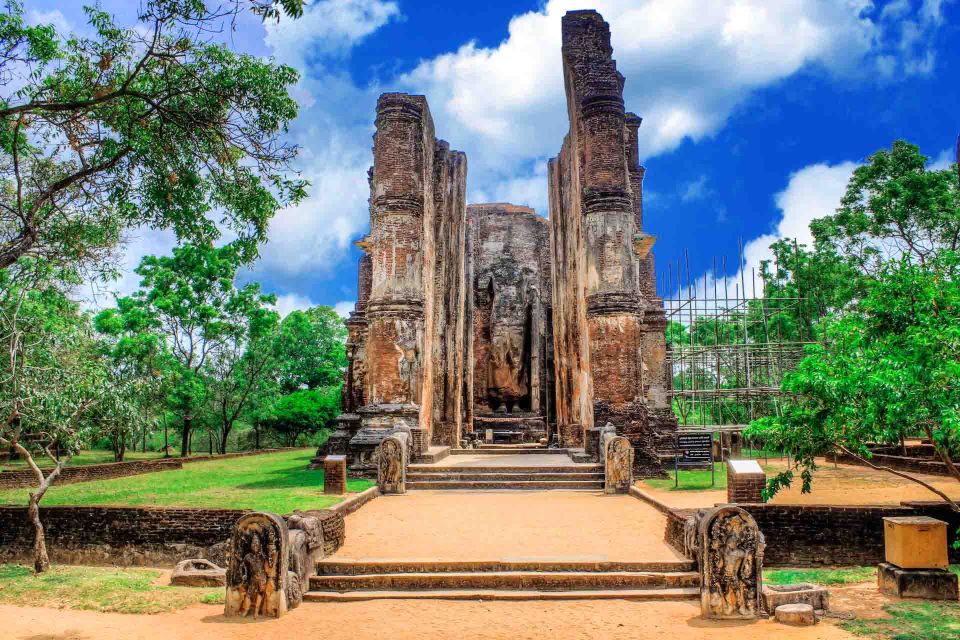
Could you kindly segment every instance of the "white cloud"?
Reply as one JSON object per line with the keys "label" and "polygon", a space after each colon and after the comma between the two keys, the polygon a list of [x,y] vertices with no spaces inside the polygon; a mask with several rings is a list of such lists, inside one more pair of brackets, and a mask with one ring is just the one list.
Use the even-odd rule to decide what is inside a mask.
{"label": "white cloud", "polygon": [[[811,246],[813,239],[809,226],[813,220],[835,214],[857,163],[849,161],[834,165],[823,163],[806,166],[790,175],[785,189],[774,196],[774,201],[781,214],[771,226],[770,231],[751,240],[744,245],[741,267],[733,274],[713,273],[708,272],[700,276],[693,287],[699,298],[711,297],[715,280],[719,291],[727,290],[732,297],[744,295],[743,287],[745,282],[747,296],[761,292],[762,286],[759,276],[761,263],[774,257],[769,248],[772,243],[784,239],[795,240],[801,245]],[[673,297],[678,296],[674,289]]]}
{"label": "white cloud", "polygon": [[929,169],[934,170],[940,170],[949,169],[956,161],[956,149],[948,147],[940,152],[931,162],[929,165]]}
{"label": "white cloud", "polygon": [[281,317],[281,318],[286,316],[293,311],[300,310],[305,310],[315,305],[308,297],[295,293],[288,293],[286,294],[277,296],[277,300],[274,307]]}
{"label": "white cloud", "polygon": [[59,35],[64,36],[69,35],[73,30],[71,24],[61,11],[56,9],[48,11],[41,11],[33,10],[29,11],[26,17],[29,24],[34,25],[46,25],[50,24],[54,26]]}
{"label": "white cloud", "polygon": [[714,194],[713,190],[708,186],[708,176],[702,175],[697,179],[681,185],[679,193],[681,202],[688,203],[706,199]]}
{"label": "white cloud", "polygon": [[348,318],[350,314],[354,309],[355,305],[355,301],[339,301],[333,306],[334,310],[340,317],[344,318]]}
{"label": "white cloud", "polygon": [[401,16],[397,2],[376,0],[326,0],[308,4],[302,17],[296,20],[286,19],[266,24],[266,43],[280,62],[303,68],[315,57],[346,56],[351,48],[391,20]]}

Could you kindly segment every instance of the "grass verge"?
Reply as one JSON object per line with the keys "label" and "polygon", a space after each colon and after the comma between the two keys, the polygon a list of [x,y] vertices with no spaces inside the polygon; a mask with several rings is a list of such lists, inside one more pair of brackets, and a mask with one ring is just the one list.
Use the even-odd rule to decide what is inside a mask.
{"label": "grass verge", "polygon": [[134,614],[151,614],[179,610],[196,603],[218,604],[223,602],[223,588],[197,588],[165,586],[153,584],[162,573],[154,569],[134,568],[115,568],[76,566],[56,566],[41,575],[34,575],[31,569],[18,565],[0,565],[0,603],[7,604],[75,609]]}
{"label": "grass verge", "polygon": [[[66,485],[54,485],[43,499],[42,506],[66,505],[171,506],[263,510],[287,515],[295,509],[319,509],[329,507],[343,500],[342,496],[323,495],[323,471],[307,469],[313,450],[296,450],[247,457],[197,462],[185,465],[184,469]],[[27,504],[29,489],[0,490],[0,504]],[[370,480],[349,479],[348,492],[359,492],[373,485]]]}
{"label": "grass verge", "polygon": [[883,606],[889,617],[870,619],[858,619],[842,623],[840,627],[856,636],[887,640],[960,640],[960,604],[951,602],[901,602]]}
{"label": "grass verge", "polygon": [[806,582],[822,585],[845,585],[876,581],[876,567],[868,566],[866,567],[857,567],[826,569],[781,569],[765,570],[763,578],[766,583],[778,585]]}

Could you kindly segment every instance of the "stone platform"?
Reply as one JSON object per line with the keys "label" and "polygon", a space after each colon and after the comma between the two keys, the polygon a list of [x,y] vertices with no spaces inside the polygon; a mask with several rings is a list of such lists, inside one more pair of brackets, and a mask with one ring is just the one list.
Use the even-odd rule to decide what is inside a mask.
{"label": "stone platform", "polygon": [[347,518],[348,541],[337,554],[322,561],[305,600],[314,602],[405,599],[513,600],[627,599],[632,600],[693,600],[699,596],[699,577],[693,564],[663,541],[664,516],[648,505],[629,496],[607,496],[581,492],[443,492],[421,491],[398,496],[383,496]]}

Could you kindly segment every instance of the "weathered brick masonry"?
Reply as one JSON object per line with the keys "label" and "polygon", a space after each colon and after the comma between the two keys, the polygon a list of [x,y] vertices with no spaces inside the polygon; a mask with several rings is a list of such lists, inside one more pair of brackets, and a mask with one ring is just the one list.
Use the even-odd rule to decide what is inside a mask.
{"label": "weathered brick masonry", "polygon": [[[883,517],[927,515],[948,522],[951,562],[960,562],[960,551],[952,547],[960,521],[960,516],[941,503],[910,502],[899,506],[827,506],[748,504],[738,504],[754,517],[766,539],[765,564],[784,566],[864,566],[875,565],[884,560]],[[684,521],[693,512],[689,510],[671,510],[667,515],[665,540],[677,549],[684,549]]]}
{"label": "weathered brick masonry", "polygon": [[[93,507],[51,506],[41,508],[41,516],[52,561],[77,564],[101,564],[129,566],[169,565],[186,558],[203,557],[223,565],[223,556],[235,522],[246,510],[157,507]],[[0,561],[22,561],[31,558],[34,532],[25,507],[0,505]],[[332,553],[342,545],[345,533],[342,516],[332,516],[323,521],[327,552]]]}

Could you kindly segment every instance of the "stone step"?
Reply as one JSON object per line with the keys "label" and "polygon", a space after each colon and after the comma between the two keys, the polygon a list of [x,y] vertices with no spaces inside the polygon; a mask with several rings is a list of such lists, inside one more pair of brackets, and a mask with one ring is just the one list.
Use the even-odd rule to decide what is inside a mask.
{"label": "stone step", "polygon": [[565,473],[573,474],[580,473],[603,473],[603,467],[599,465],[580,465],[546,466],[439,466],[412,464],[408,466],[408,475],[412,473],[419,473],[439,475],[464,473],[475,474],[491,474],[508,473],[512,474]]}
{"label": "stone step", "polygon": [[603,481],[553,480],[528,480],[501,482],[492,479],[479,481],[452,481],[440,480],[418,481],[407,481],[407,490],[552,490],[556,489],[573,490],[603,490]]}
{"label": "stone step", "polygon": [[416,472],[407,472],[407,482],[436,481],[440,480],[447,481],[480,481],[487,482],[491,481],[506,482],[535,480],[540,481],[604,481],[604,473],[560,472],[548,472],[521,473],[518,468],[514,473],[483,473],[469,472],[465,473],[451,472],[441,474]]}
{"label": "stone step", "polygon": [[699,585],[699,574],[694,572],[542,572],[510,571],[506,572],[477,572],[401,573],[350,575],[322,575],[309,578],[311,590],[340,592],[369,590],[376,591],[404,590],[425,591],[451,589],[473,589],[551,591],[626,589],[691,588]]}
{"label": "stone step", "polygon": [[498,560],[434,561],[408,560],[331,558],[317,562],[317,575],[341,575],[438,573],[516,572],[520,571],[533,572],[659,572],[663,573],[680,572],[691,572],[695,570],[695,562],[683,560],[663,561],[601,561],[579,560]]}
{"label": "stone step", "polygon": [[305,602],[347,602],[402,599],[407,600],[480,600],[484,601],[571,600],[608,600],[612,599],[638,601],[683,601],[699,599],[699,588],[675,588],[673,589],[642,589],[584,590],[562,591],[473,589],[416,591],[397,590],[379,591],[351,591],[347,592],[327,591],[308,591],[303,598]]}
{"label": "stone step", "polygon": [[475,449],[451,449],[450,454],[453,455],[546,455],[568,455],[566,449],[549,449],[529,447],[516,447],[508,449],[483,447]]}

